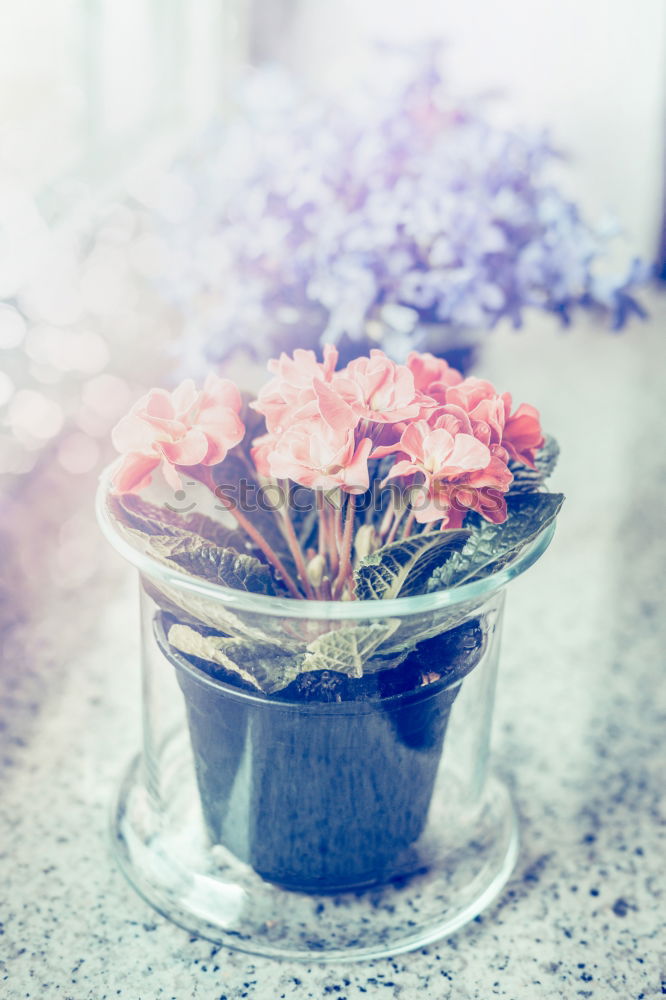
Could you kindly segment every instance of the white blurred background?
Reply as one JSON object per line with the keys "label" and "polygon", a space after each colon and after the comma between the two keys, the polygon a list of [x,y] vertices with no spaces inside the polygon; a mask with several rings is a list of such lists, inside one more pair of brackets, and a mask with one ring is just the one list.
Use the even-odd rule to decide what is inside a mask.
{"label": "white blurred background", "polygon": [[448,42],[448,63],[453,90],[463,92],[496,91],[503,96],[510,121],[551,128],[556,144],[575,160],[575,193],[593,213],[610,209],[623,219],[640,253],[651,259],[658,236],[664,189],[664,122],[666,114],[666,73],[664,69],[666,6],[662,0],[494,0],[408,0],[400,3],[380,0],[303,0],[300,33],[286,56],[295,60],[299,51],[312,73],[324,73],[343,86],[349,79],[351,62],[361,63],[363,43],[374,36],[401,42],[439,36]]}
{"label": "white blurred background", "polygon": [[323,88],[354,93],[372,41],[446,40],[451,88],[469,96],[490,91],[503,96],[498,106],[513,124],[545,126],[572,163],[567,192],[594,217],[609,209],[620,219],[633,249],[648,261],[656,259],[664,211],[664,64],[666,8],[662,0],[501,0],[406,0],[28,0],[4,2],[0,8],[0,484],[34,469],[47,451],[69,476],[93,471],[104,457],[108,431],[142,383],[159,381],[178,323],[151,283],[160,266],[160,241],[145,228],[142,211],[153,197],[178,200],[168,185],[155,194],[151,178],[194,141],[208,122],[224,115],[239,76],[248,64],[282,62]]}
{"label": "white blurred background", "polygon": [[575,159],[577,193],[596,209],[610,208],[625,221],[639,252],[648,257],[654,253],[663,207],[666,17],[664,0],[539,0],[468,0],[463,4],[442,0],[56,0],[27,0],[15,5],[4,0],[0,16],[0,182],[31,192],[48,215],[66,210],[92,188],[111,188],[140,157],[164,155],[224,109],[234,79],[246,61],[282,60],[332,87],[353,87],[369,40],[407,41],[439,36],[448,42],[449,70],[453,88],[469,94],[491,89],[504,95],[512,121],[551,127],[558,144]]}

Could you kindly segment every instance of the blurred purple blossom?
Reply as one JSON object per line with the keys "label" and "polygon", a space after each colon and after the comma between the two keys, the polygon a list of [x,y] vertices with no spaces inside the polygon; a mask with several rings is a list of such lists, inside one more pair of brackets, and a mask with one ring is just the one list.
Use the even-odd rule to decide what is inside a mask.
{"label": "blurred purple blossom", "polygon": [[490,329],[503,318],[520,326],[524,309],[534,308],[556,314],[567,325],[576,306],[602,312],[618,330],[632,313],[644,314],[632,291],[649,276],[649,268],[635,260],[621,273],[602,273],[614,232],[592,228],[547,176],[559,158],[545,136],[510,131],[490,124],[476,106],[455,104],[432,60],[397,91],[348,106],[307,98],[276,72],[252,77],[239,114],[209,132],[196,152],[174,167],[175,174],[193,193],[191,212],[168,223],[169,265],[164,287],[183,312],[185,327],[181,350],[190,371],[223,359],[240,347],[252,350],[260,360],[282,349],[342,341],[353,354],[375,340],[397,358],[416,346],[442,353],[464,330]]}

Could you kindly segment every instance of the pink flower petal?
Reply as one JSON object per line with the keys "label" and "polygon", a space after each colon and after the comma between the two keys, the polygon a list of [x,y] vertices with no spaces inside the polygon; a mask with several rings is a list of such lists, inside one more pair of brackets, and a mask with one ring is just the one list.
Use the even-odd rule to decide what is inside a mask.
{"label": "pink flower petal", "polygon": [[179,415],[184,415],[195,403],[198,397],[198,393],[194,382],[190,377],[181,382],[171,395],[172,405],[175,413]]}
{"label": "pink flower petal", "polygon": [[315,379],[313,385],[321,416],[333,431],[339,433],[355,428],[359,421],[359,417],[355,414],[353,409],[343,398],[320,379]]}
{"label": "pink flower petal", "polygon": [[154,428],[132,412],[130,412],[118,422],[111,432],[112,441],[114,446],[119,453],[134,452],[149,452],[154,449],[156,434]]}
{"label": "pink flower petal", "polygon": [[369,479],[368,460],[372,447],[372,440],[365,437],[358,445],[350,463],[346,466],[341,484],[344,490],[351,493],[361,493],[369,490]]}
{"label": "pink flower petal", "polygon": [[156,388],[150,390],[143,402],[143,408],[148,415],[169,420],[176,418],[176,412],[170,395],[165,389]]}
{"label": "pink flower petal", "polygon": [[113,491],[120,494],[138,492],[150,483],[154,469],[160,464],[159,456],[148,456],[144,454],[130,453],[123,456],[118,462],[112,475]]}
{"label": "pink flower petal", "polygon": [[490,463],[491,455],[488,447],[471,435],[465,434],[458,434],[453,441],[453,446],[446,460],[445,470],[451,473],[477,470],[485,468]]}
{"label": "pink flower petal", "polygon": [[209,446],[208,438],[204,432],[198,429],[192,429],[187,432],[183,438],[175,442],[165,442],[161,444],[161,452],[171,465],[192,466],[201,463],[206,456]]}
{"label": "pink flower petal", "polygon": [[240,393],[237,387],[231,380],[219,377],[211,372],[206,378],[202,393],[205,408],[210,406],[229,408],[238,414],[242,406],[242,401]]}
{"label": "pink flower petal", "polygon": [[430,433],[430,429],[424,421],[418,421],[407,426],[400,439],[400,446],[401,450],[408,454],[413,461],[418,461],[423,462],[424,456],[424,441]]}
{"label": "pink flower petal", "polygon": [[414,475],[420,471],[420,467],[414,463],[407,460],[400,460],[393,465],[386,477],[388,479]]}
{"label": "pink flower petal", "polygon": [[161,471],[168,485],[175,491],[182,488],[182,480],[176,469],[167,461],[163,461],[161,464]]}

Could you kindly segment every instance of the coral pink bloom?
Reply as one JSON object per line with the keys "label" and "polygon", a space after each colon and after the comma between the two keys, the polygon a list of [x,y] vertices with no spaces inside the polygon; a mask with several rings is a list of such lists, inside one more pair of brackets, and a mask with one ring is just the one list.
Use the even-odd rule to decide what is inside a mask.
{"label": "coral pink bloom", "polygon": [[250,406],[265,417],[268,432],[278,432],[287,428],[292,411],[301,408],[314,398],[313,383],[316,379],[325,383],[330,383],[338,360],[338,350],[332,345],[325,345],[323,362],[318,362],[314,351],[299,349],[295,350],[291,358],[283,352],[279,359],[273,359],[268,362],[268,370],[274,375],[259,392],[257,400]]}
{"label": "coral pink bloom", "polygon": [[422,473],[428,485],[437,479],[451,479],[465,473],[485,468],[491,460],[491,454],[487,446],[469,434],[461,433],[453,434],[443,427],[432,429],[426,421],[417,421],[408,426],[403,433],[398,448],[409,457],[398,461],[389,473],[388,478],[392,478]]}
{"label": "coral pink bloom", "polygon": [[505,402],[490,382],[473,377],[469,377],[446,391],[446,405],[431,415],[431,422],[435,422],[442,411],[466,412],[469,417],[474,435],[488,445],[501,444],[505,420]]}
{"label": "coral pink bloom", "polygon": [[259,475],[268,478],[271,476],[269,460],[269,456],[276,448],[279,436],[270,432],[254,439],[250,453],[255,466]]}
{"label": "coral pink bloom", "polygon": [[499,523],[506,519],[506,504],[503,497],[513,477],[506,465],[507,452],[497,444],[488,447],[485,443],[463,429],[466,425],[466,416],[463,411],[462,418],[446,412],[440,416],[440,426],[433,428],[427,421],[416,421],[404,431],[397,449],[408,457],[397,462],[387,478],[420,476],[423,480],[410,492],[416,520],[423,524],[443,519],[446,527],[460,526],[468,510],[473,509],[489,520]]}
{"label": "coral pink bloom", "polygon": [[395,423],[416,418],[422,409],[421,394],[417,393],[412,372],[405,365],[399,365],[392,361],[381,350],[373,349],[369,358],[363,357],[351,361],[346,368],[333,377],[330,387],[347,401],[359,418],[378,423]]}
{"label": "coral pink bloom", "polygon": [[544,445],[544,438],[541,427],[539,411],[529,404],[521,404],[513,415],[510,415],[511,405],[511,395],[506,393],[502,396],[505,408],[505,420],[502,440],[502,444],[513,459],[535,469],[536,452]]}
{"label": "coral pink bloom", "polygon": [[490,445],[491,458],[487,466],[483,469],[471,472],[460,478],[453,484],[452,499],[452,509],[449,526],[454,527],[460,526],[468,509],[475,511],[492,523],[503,523],[507,516],[507,507],[504,495],[508,489],[513,479],[513,475],[507,466],[508,454],[500,445]]}
{"label": "coral pink bloom", "polygon": [[186,379],[171,393],[161,389],[152,389],[134,405],[128,415],[121,419],[112,432],[112,442],[121,455],[114,472],[114,489],[121,493],[138,491],[149,484],[154,470],[160,466],[169,485],[176,489],[180,487],[180,479],[175,467],[217,464],[225,458],[229,449],[240,443],[244,434],[244,426],[239,416],[241,400],[238,390],[232,382],[210,373],[201,391],[197,390],[192,380]]}
{"label": "coral pink bloom", "polygon": [[406,363],[413,375],[416,390],[425,394],[439,403],[445,402],[446,390],[462,382],[464,378],[459,371],[453,368],[444,360],[436,357],[430,353],[409,352]]}
{"label": "coral pink bloom", "polygon": [[437,406],[421,415],[421,419],[411,423],[402,423],[394,425],[387,425],[385,430],[381,435],[372,454],[372,458],[378,458],[403,451],[401,443],[403,434],[412,426],[426,422],[432,430],[444,428],[452,437],[462,433],[474,437],[474,430],[469,415],[460,407],[452,405]]}
{"label": "coral pink bloom", "polygon": [[365,492],[369,487],[368,459],[372,446],[371,440],[365,437],[356,445],[353,429],[336,430],[321,420],[314,419],[296,424],[271,442],[273,446],[260,453],[260,459],[273,477],[289,479],[311,489],[329,489],[340,488],[346,492],[357,493]]}
{"label": "coral pink bloom", "polygon": [[330,429],[339,434],[346,431],[355,429],[359,422],[359,418],[353,407],[331,386],[319,379],[313,379],[311,391],[311,397],[291,413],[292,424],[304,419],[321,419]]}
{"label": "coral pink bloom", "polygon": [[354,408],[333,385],[333,377],[338,352],[330,345],[325,348],[323,364],[318,363],[312,351],[296,351],[292,360],[285,355],[269,365],[276,374],[260,394],[254,408],[265,415],[269,433],[255,439],[251,453],[259,475],[289,480],[314,489],[340,488],[351,493],[363,492],[369,488],[368,458],[373,444],[368,437],[357,442],[355,433],[360,417]]}
{"label": "coral pink bloom", "polygon": [[489,381],[470,376],[447,389],[446,396],[446,402],[455,404],[461,407],[469,413],[483,400],[493,399],[499,395],[493,385]]}

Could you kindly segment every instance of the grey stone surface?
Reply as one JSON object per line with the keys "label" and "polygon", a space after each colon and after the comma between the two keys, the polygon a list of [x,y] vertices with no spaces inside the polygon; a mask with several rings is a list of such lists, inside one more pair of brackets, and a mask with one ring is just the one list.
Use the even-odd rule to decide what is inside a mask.
{"label": "grey stone surface", "polygon": [[559,437],[564,455],[553,485],[569,496],[551,551],[510,591],[494,728],[494,766],[511,784],[521,819],[521,850],[516,870],[498,901],[471,925],[435,946],[392,960],[324,967],[256,960],[193,938],[155,913],[125,883],[108,853],[107,816],[117,777],[140,740],[137,601],[133,577],[98,537],[91,515],[92,481],[67,479],[48,461],[2,505],[2,663],[0,845],[0,997],[73,1000],[180,1000],[417,998],[652,998],[666,993],[666,915],[664,873],[666,854],[666,447],[666,337],[663,302],[653,302],[653,320],[621,337],[584,327],[560,336],[543,327],[493,336],[483,358],[482,373],[541,408],[545,427]]}

